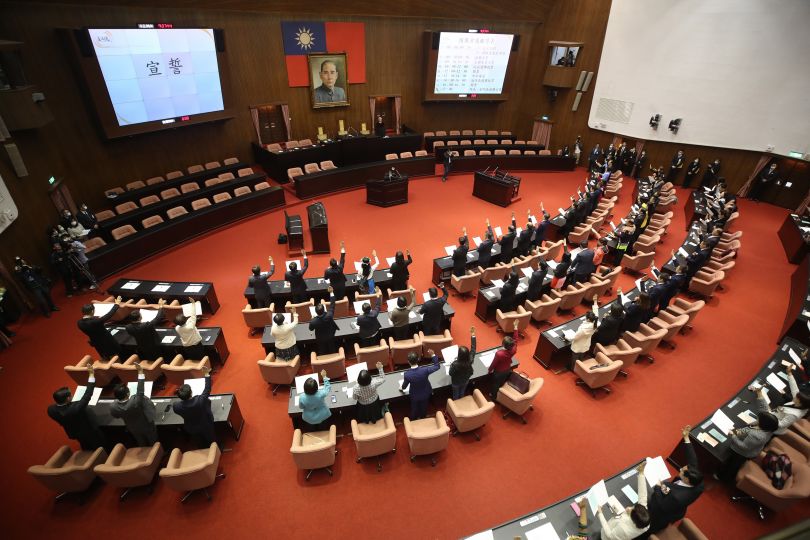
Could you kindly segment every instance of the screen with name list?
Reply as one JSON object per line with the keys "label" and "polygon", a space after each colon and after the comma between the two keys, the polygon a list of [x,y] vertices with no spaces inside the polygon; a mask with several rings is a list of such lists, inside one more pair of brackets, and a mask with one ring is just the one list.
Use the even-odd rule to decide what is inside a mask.
{"label": "screen with name list", "polygon": [[502,93],[514,36],[510,34],[443,32],[440,35],[434,90],[434,94],[473,94],[490,95]]}

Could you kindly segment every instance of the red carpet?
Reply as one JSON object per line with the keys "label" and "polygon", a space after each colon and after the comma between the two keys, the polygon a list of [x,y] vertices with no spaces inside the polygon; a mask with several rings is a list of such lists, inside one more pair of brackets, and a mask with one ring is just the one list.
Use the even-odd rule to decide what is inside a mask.
{"label": "red carpet", "polygon": [[[214,392],[235,391],[247,422],[241,439],[220,461],[227,477],[212,489],[212,503],[197,495],[182,506],[177,494],[158,481],[154,495],[138,492],[120,504],[117,489],[102,485],[83,507],[69,501],[55,504],[49,493],[25,473],[29,465],[44,462],[66,439],[61,428],[45,415],[53,389],[71,382],[61,369],[88,352],[85,336],[75,329],[80,307],[91,295],[66,299],[56,292],[61,311],[48,320],[30,316],[14,327],[18,334],[11,349],[0,353],[1,431],[7,438],[3,455],[6,498],[1,510],[6,538],[43,537],[75,538],[105,532],[124,538],[141,537],[146,523],[154,536],[311,538],[321,534],[337,538],[455,538],[488,528],[566,497],[646,456],[667,455],[677,442],[682,425],[699,422],[741,387],[773,352],[786,309],[791,271],[776,235],[786,210],[740,201],[741,216],[733,228],[745,231],[738,260],[720,292],[698,316],[693,333],[678,339],[676,351],[657,349],[655,363],[629,366],[630,378],[615,380],[612,394],[595,399],[574,384],[573,374],[553,375],[530,358],[540,333],[533,326],[518,346],[521,369],[546,381],[526,424],[494,416],[481,433],[481,443],[467,437],[453,438],[434,469],[427,460],[409,463],[406,438],[400,426],[397,455],[385,458],[382,474],[373,463],[356,465],[352,439],[340,439],[334,478],[318,472],[306,483],[288,455],[292,431],[284,391],[273,397],[259,374],[255,361],[263,356],[259,337],[249,338],[241,317],[242,293],[251,266],[272,255],[278,262],[286,259],[286,250],[274,241],[284,222],[280,211],[255,218],[174,249],[122,274],[128,278],[214,281],[222,309],[204,324],[224,327],[232,357],[214,378]],[[453,176],[446,184],[434,178],[411,181],[410,204],[386,209],[367,206],[363,190],[323,197],[330,219],[330,238],[335,251],[343,238],[351,261],[376,249],[381,257],[409,247],[413,255],[412,284],[421,292],[429,286],[432,259],[454,242],[464,225],[473,236],[483,233],[485,217],[505,227],[512,209],[522,220],[530,204],[535,213],[541,200],[550,211],[564,205],[586,174],[580,169],[573,173],[523,173],[520,207],[501,209],[471,196],[472,175]],[[797,521],[810,510],[808,503],[760,523],[751,505],[729,502],[729,489],[712,483],[688,514],[711,539],[751,539]],[[474,300],[450,299],[457,312],[452,331],[458,342],[466,343],[469,325],[477,326],[480,350],[497,345],[500,336],[473,316]],[[685,237],[681,201],[657,259],[659,267]],[[623,216],[629,207],[632,181],[626,181],[615,215]],[[329,256],[312,256],[309,277],[322,273]],[[622,276],[619,284],[631,289],[633,278]]]}

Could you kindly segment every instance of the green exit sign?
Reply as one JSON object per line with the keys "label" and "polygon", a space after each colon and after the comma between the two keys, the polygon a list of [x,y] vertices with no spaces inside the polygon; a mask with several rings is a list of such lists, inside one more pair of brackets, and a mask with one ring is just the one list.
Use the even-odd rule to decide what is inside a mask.
{"label": "green exit sign", "polygon": [[789,157],[795,158],[802,159],[803,155],[803,153],[801,152],[795,151],[791,151],[788,153]]}
{"label": "green exit sign", "polygon": [[54,176],[50,177],[48,181],[50,186],[54,184],[56,180]]}

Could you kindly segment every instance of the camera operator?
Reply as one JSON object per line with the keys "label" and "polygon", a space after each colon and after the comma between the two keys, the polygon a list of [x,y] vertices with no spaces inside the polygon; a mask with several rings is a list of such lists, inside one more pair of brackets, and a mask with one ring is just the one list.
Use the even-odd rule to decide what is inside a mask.
{"label": "camera operator", "polygon": [[55,306],[50,294],[51,284],[50,279],[43,275],[40,268],[30,266],[21,258],[18,255],[15,259],[14,271],[16,278],[20,280],[31,293],[42,312],[45,317],[50,317],[51,311],[57,311],[60,309]]}
{"label": "camera operator", "polygon": [[90,271],[88,265],[88,259],[85,253],[86,249],[82,242],[74,239],[71,239],[69,235],[64,235],[61,239],[62,250],[67,254],[73,268],[72,270],[79,285],[86,286],[91,290],[97,289],[97,282],[95,277]]}

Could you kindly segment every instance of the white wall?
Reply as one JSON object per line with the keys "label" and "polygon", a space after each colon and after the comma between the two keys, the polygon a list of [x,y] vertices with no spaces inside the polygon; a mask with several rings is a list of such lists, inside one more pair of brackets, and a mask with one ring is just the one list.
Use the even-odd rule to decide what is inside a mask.
{"label": "white wall", "polygon": [[[772,145],[775,153],[786,155],[790,150],[810,153],[810,0],[613,0],[589,120],[590,127],[636,138],[761,151]],[[601,97],[632,103],[632,111],[625,120],[601,118],[598,112]],[[683,118],[679,132],[674,136],[666,127],[673,118]],[[657,132],[648,126],[649,118],[657,112],[663,116]],[[629,105],[616,104],[619,110],[627,111]]]}

